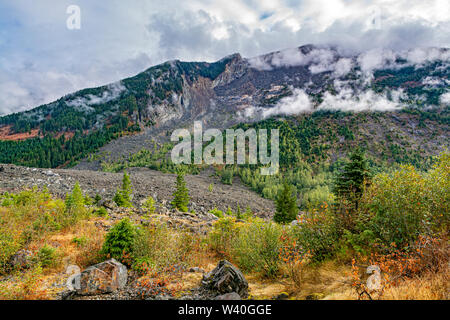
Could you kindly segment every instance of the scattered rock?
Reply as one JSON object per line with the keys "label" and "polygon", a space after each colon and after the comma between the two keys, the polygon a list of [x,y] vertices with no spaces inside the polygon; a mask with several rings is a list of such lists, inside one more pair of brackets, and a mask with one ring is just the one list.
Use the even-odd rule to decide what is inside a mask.
{"label": "scattered rock", "polygon": [[311,294],[307,296],[306,295],[306,300],[320,300],[324,298],[325,296],[324,294],[320,293],[313,293]]}
{"label": "scattered rock", "polygon": [[204,275],[201,283],[202,289],[210,291],[218,294],[215,295],[222,295],[228,293],[236,292],[241,298],[247,298],[248,294],[248,283],[241,271],[226,260],[221,260],[217,267],[210,272]]}
{"label": "scattered rock", "polygon": [[193,273],[205,273],[205,272],[202,268],[196,267],[191,267],[188,271],[188,272]]}
{"label": "scattered rock", "polygon": [[225,294],[215,297],[214,301],[215,300],[242,300],[239,294],[235,292],[231,292],[233,293],[229,293]]}
{"label": "scattered rock", "polygon": [[110,200],[103,200],[99,202],[99,205],[111,210],[113,210],[119,207],[117,205],[114,201]]}
{"label": "scattered rock", "polygon": [[283,292],[278,295],[272,298],[275,300],[284,300],[289,298],[289,297],[288,293],[284,292]]}
{"label": "scattered rock", "polygon": [[[80,282],[79,289],[77,289],[77,294],[84,295],[91,295],[115,292],[116,291],[125,287],[127,282],[127,267],[113,259],[106,261],[90,267],[84,270],[80,275]],[[77,281],[76,276],[73,281]]]}

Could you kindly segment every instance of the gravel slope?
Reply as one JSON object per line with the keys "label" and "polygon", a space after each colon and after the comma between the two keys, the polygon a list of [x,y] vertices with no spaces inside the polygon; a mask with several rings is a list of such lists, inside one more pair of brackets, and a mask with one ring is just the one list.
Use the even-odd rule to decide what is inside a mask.
{"label": "gravel slope", "polygon": [[[111,199],[122,181],[122,174],[87,170],[45,169],[28,168],[11,165],[0,165],[0,192],[9,191],[18,191],[25,187],[31,187],[35,185],[39,187],[47,186],[52,193],[62,197],[73,188],[76,181],[80,183],[81,188],[93,198],[97,192],[105,199]],[[239,203],[242,211],[248,206],[256,213],[261,216],[271,216],[274,211],[274,205],[272,201],[263,198],[242,184],[239,178],[235,178],[233,185],[224,185],[215,177],[211,176],[212,171],[206,170],[198,175],[189,175],[185,177],[191,200],[191,207],[196,211],[206,211],[216,207],[221,210],[225,210],[230,206],[234,211]],[[134,189],[134,202],[138,203],[149,195],[153,196],[158,203],[168,205],[172,199],[176,175],[168,174],[143,168],[132,168],[128,170]],[[213,183],[213,191],[209,191],[209,185]]]}

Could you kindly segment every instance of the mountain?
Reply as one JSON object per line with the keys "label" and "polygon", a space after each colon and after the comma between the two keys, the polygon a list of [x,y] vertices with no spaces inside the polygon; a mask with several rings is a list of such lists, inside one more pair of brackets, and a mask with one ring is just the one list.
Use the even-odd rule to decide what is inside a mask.
{"label": "mountain", "polygon": [[340,48],[307,45],[302,47],[275,52],[253,58],[244,58],[239,54],[234,54],[213,63],[171,61],[152,67],[137,75],[102,87],[86,89],[67,95],[56,101],[28,111],[0,117],[0,162],[45,167],[69,166],[101,148],[115,150],[114,158],[136,152],[154,138],[167,140],[168,132],[178,127],[191,127],[193,120],[202,120],[206,127],[225,128],[244,123],[271,123],[270,118],[286,118],[292,127],[308,128],[308,137],[296,132],[304,156],[319,154],[325,160],[332,160],[344,150],[364,142],[372,154],[385,160],[404,161],[404,156],[414,151],[417,159],[433,155],[448,146],[450,90],[450,50],[442,48],[419,48],[402,52],[380,49],[358,54],[345,52]]}

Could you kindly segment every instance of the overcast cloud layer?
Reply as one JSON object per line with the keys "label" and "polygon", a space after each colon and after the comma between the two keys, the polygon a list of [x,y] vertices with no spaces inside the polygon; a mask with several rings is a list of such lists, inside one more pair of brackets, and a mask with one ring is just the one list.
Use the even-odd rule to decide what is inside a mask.
{"label": "overcast cloud layer", "polygon": [[[181,1],[107,0],[0,0],[0,114],[17,112],[50,102],[66,94],[83,88],[104,85],[135,74],[151,66],[167,60],[176,59],[191,61],[213,61],[232,53],[239,52],[246,57],[252,57],[273,51],[308,44],[329,44],[338,45],[350,51],[364,51],[380,47],[402,50],[418,47],[450,47],[450,6],[448,0],[421,1],[411,0],[380,0],[376,1],[354,0],[235,0],[215,1],[197,0]],[[68,30],[66,26],[67,15],[66,10],[72,3],[81,7],[81,30]],[[340,68],[345,71],[346,66],[344,60]]]}

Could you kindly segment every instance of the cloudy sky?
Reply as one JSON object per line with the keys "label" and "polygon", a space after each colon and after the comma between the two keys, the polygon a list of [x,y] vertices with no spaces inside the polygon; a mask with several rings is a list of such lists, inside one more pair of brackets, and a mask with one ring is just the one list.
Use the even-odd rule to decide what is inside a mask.
{"label": "cloudy sky", "polygon": [[[83,88],[103,85],[135,74],[153,65],[172,59],[192,61],[213,61],[232,53],[239,52],[245,57],[252,57],[260,54],[310,43],[339,45],[349,50],[360,51],[381,47],[399,50],[417,47],[450,47],[450,6],[448,0],[222,0],[215,1],[199,0],[126,0],[0,0],[0,114],[17,112],[50,102],[66,94]],[[76,30],[67,29],[67,8],[71,5],[78,5],[81,11],[81,28]]]}

